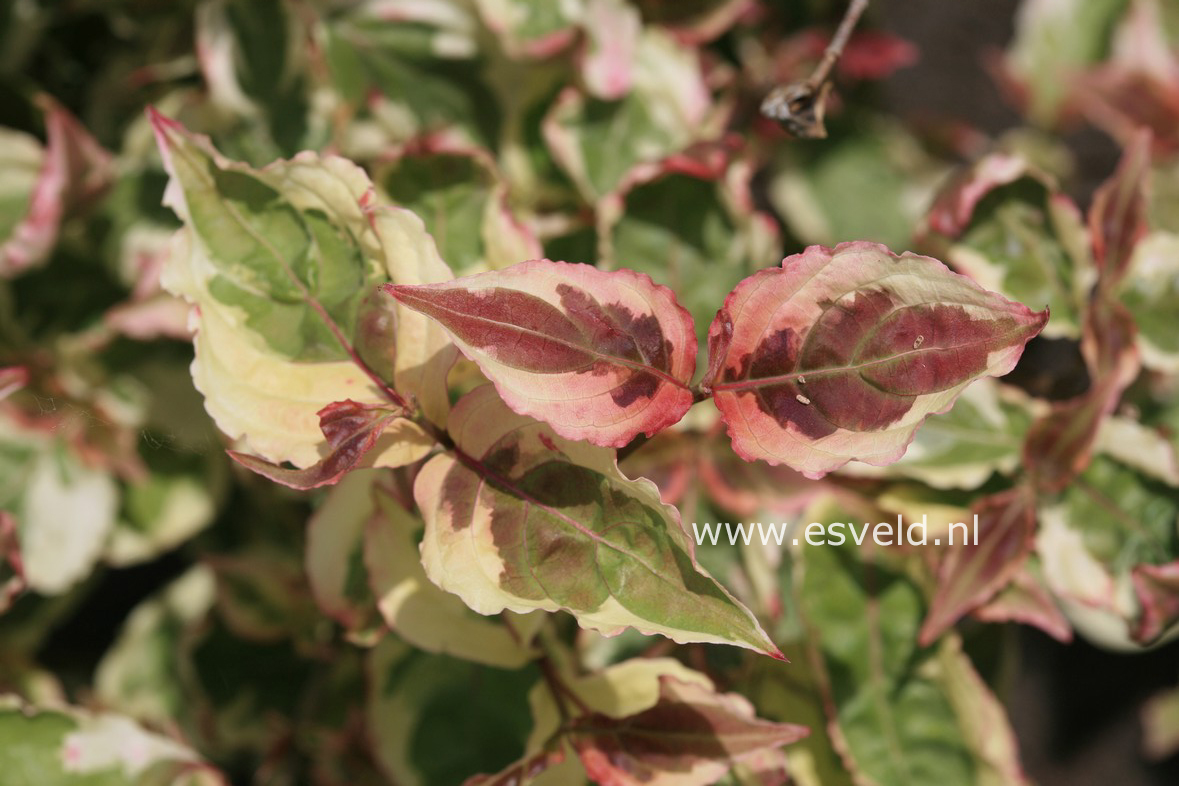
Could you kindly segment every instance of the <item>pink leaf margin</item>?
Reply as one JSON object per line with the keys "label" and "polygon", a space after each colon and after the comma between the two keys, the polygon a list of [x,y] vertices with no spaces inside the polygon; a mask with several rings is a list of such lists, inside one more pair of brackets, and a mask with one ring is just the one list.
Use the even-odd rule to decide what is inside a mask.
{"label": "pink leaf margin", "polygon": [[[727,355],[732,343],[732,320],[730,316],[745,287],[756,286],[759,278],[780,275],[814,256],[825,256],[828,260],[840,254],[862,252],[880,254],[892,260],[915,259],[926,261],[935,270],[960,280],[962,284],[996,299],[1014,314],[1019,314],[1029,320],[1029,327],[1034,328],[1020,346],[1011,348],[1004,363],[986,373],[990,376],[1003,376],[1015,368],[1028,341],[1040,332],[1049,319],[1049,311],[1046,306],[1042,312],[1033,312],[1025,306],[984,289],[972,279],[952,271],[943,263],[933,258],[908,252],[897,255],[882,244],[869,241],[849,241],[832,248],[818,245],[809,246],[802,252],[783,259],[781,267],[768,268],[742,281],[727,297],[709,331],[709,368],[704,381],[705,386],[711,387],[728,363]],[[820,469],[793,467],[812,480],[817,480],[854,460],[864,461],[875,466],[883,466],[893,463],[903,456],[923,423],[931,416],[946,413],[954,406],[956,398],[941,408],[927,413],[912,429],[907,438],[895,450],[869,458],[853,455],[845,457],[835,456]],[[713,388],[713,399],[721,413],[736,453],[747,461],[764,460],[775,466],[790,463],[751,451],[737,435],[732,424],[740,414],[740,405],[734,396],[717,395],[723,391]],[[721,352],[727,356],[723,361],[716,356]]]}
{"label": "pink leaf margin", "polygon": [[[512,290],[536,296],[535,292],[524,286],[512,287],[516,280],[534,281],[537,276],[547,275],[584,293],[599,297],[604,292],[628,292],[646,300],[653,307],[650,312],[638,316],[656,318],[662,335],[671,342],[670,368],[648,400],[647,406],[607,425],[598,424],[596,417],[612,406],[625,413],[628,406],[583,403],[572,408],[566,400],[538,400],[520,391],[518,378],[515,387],[508,384],[485,352],[471,350],[459,335],[442,323],[468,357],[476,363],[492,383],[510,409],[516,413],[547,422],[558,435],[568,439],[583,440],[602,447],[623,447],[641,434],[651,436],[677,423],[692,405],[694,396],[688,384],[695,372],[697,345],[692,316],[676,299],[672,290],[653,281],[648,275],[629,270],[604,271],[590,265],[540,259],[527,261],[505,269],[472,275],[449,282],[416,286],[386,284],[381,289],[408,307],[421,310],[409,301],[424,294],[463,290],[474,283],[473,293],[485,288]],[[519,378],[533,376],[539,381],[545,374],[521,372]],[[564,412],[575,418],[575,422],[563,421],[559,416]],[[669,337],[669,328],[679,334]]]}
{"label": "pink leaf margin", "polygon": [[11,236],[0,248],[0,277],[12,277],[45,261],[56,243],[60,225],[72,206],[86,203],[105,191],[113,180],[113,159],[72,115],[51,98],[41,95],[36,102],[44,113],[47,142],[43,164],[29,202],[28,211]]}

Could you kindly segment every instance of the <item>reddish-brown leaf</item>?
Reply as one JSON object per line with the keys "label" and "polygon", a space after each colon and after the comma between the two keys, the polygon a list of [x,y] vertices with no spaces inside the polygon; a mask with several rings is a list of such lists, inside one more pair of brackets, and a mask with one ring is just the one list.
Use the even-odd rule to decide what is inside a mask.
{"label": "reddish-brown leaf", "polygon": [[1132,570],[1131,578],[1141,609],[1140,616],[1132,634],[1134,639],[1143,644],[1153,643],[1179,620],[1179,560],[1161,565],[1138,565]]}
{"label": "reddish-brown leaf", "polygon": [[1150,166],[1150,132],[1144,131],[1137,135],[1126,149],[1118,170],[1096,192],[1089,214],[1091,240],[1099,276],[1099,290],[1103,293],[1112,292],[1127,272],[1134,248],[1147,232],[1147,205],[1145,189]]}
{"label": "reddish-brown leaf", "polygon": [[1005,374],[1013,368],[1027,343],[1047,323],[1048,311],[1038,313],[986,290],[933,259],[908,253],[897,256],[878,244],[857,241],[831,249],[815,246],[743,281],[728,297],[711,327],[709,346],[725,353],[723,360],[709,363],[720,370],[711,387],[737,453],[745,459],[783,463],[815,479],[855,459],[879,466],[898,460],[927,416],[948,410],[964,388],[980,376]]}
{"label": "reddish-brown leaf", "polygon": [[442,284],[383,287],[400,303],[439,322],[449,333],[462,352],[478,364],[513,411],[545,421],[561,436],[619,448],[640,434],[651,435],[678,421],[694,401],[688,384],[695,369],[697,344],[691,317],[677,302],[671,290],[654,284],[648,276],[626,270],[602,271],[590,266],[536,259],[499,271],[485,273]]}
{"label": "reddish-brown leaf", "polygon": [[1000,153],[996,153],[985,157],[971,167],[960,172],[940,191],[926,219],[929,229],[947,237],[956,238],[968,227],[977,204],[988,194],[998,187],[1012,183],[1026,176],[1040,177],[1022,157]]}
{"label": "reddish-brown leaf", "polygon": [[1092,459],[1095,441],[1102,422],[1117,406],[1123,391],[1136,377],[1140,367],[1139,352],[1135,345],[1136,328],[1133,317],[1120,303],[1099,300],[1092,304],[1085,322],[1082,346],[1092,383],[1088,391],[1077,398],[1056,405],[1048,415],[1032,424],[1024,444],[1024,459],[1038,489],[1045,492],[1058,492],[1087,467]]}
{"label": "reddish-brown leaf", "polygon": [[1068,620],[1060,610],[1052,596],[1041,580],[1029,571],[1026,563],[1016,572],[1010,584],[988,602],[974,610],[972,616],[982,621],[991,623],[1016,622],[1038,628],[1062,643],[1070,643],[1073,638],[1072,628]]}
{"label": "reddish-brown leaf", "polygon": [[1025,490],[1017,489],[982,498],[971,508],[978,521],[978,543],[949,545],[939,567],[937,586],[932,603],[919,635],[921,646],[928,646],[953,625],[959,618],[987,601],[1009,582],[1032,551],[1036,520],[1034,504]]}
{"label": "reddish-brown leaf", "polygon": [[8,397],[8,396],[26,386],[29,381],[29,374],[26,368],[18,366],[0,368],[0,401]]}
{"label": "reddish-brown leaf", "polygon": [[6,611],[19,595],[23,593],[27,586],[20,552],[17,522],[13,515],[5,511],[0,511],[0,613]]}
{"label": "reddish-brown leaf", "polygon": [[713,783],[736,761],[762,750],[777,748],[808,736],[808,729],[797,725],[771,722],[757,718],[747,700],[736,694],[718,694],[699,684],[681,681],[666,676],[660,678],[660,699],[654,706],[642,712],[620,719],[597,713],[579,717],[569,726],[571,739],[591,779],[604,786],[638,786],[673,773],[684,786]]}
{"label": "reddish-brown leaf", "polygon": [[396,406],[363,404],[348,400],[330,404],[319,411],[320,427],[331,450],[321,461],[309,467],[301,469],[286,468],[255,456],[231,450],[229,454],[234,460],[251,470],[276,482],[296,489],[305,490],[336,483],[350,470],[356,467],[367,453],[374,448],[387,427],[404,416],[405,412]]}

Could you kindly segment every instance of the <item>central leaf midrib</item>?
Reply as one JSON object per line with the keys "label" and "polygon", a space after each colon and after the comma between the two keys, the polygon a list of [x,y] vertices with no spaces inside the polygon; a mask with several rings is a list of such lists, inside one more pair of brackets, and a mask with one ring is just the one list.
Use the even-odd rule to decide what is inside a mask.
{"label": "central leaf midrib", "polygon": [[[732,382],[724,382],[714,385],[714,391],[730,390],[732,391],[753,390],[759,387],[785,383],[810,374],[819,375],[859,370],[881,363],[889,362],[919,351],[932,351],[942,349],[955,349],[973,345],[969,343],[946,347],[930,347],[924,350],[909,350],[900,354],[860,364],[855,364],[842,367],[833,367],[798,371],[787,374],[755,379],[748,378]],[[873,329],[866,331],[867,335],[857,342],[857,351],[878,328],[882,322],[901,309],[940,305],[979,306],[980,304],[967,301],[937,301],[930,303],[909,303],[897,305],[879,319]],[[797,359],[803,357],[815,332],[814,325],[839,301],[851,294],[857,294],[867,288],[862,286],[844,292],[833,302],[825,308],[808,331],[796,355]],[[824,268],[808,277],[807,283]],[[1018,322],[1015,330],[1009,331],[1008,335],[1018,332]],[[801,287],[791,296],[791,300],[801,291]],[[884,278],[880,278],[870,283],[877,283]],[[901,273],[894,273],[890,275],[901,275]],[[931,393],[939,391],[927,391]]]}
{"label": "central leaf midrib", "polygon": [[[511,323],[503,322],[478,315],[462,312],[440,304],[436,305],[431,303],[431,307],[448,314],[452,314],[465,320],[472,320],[492,325],[509,328],[520,333],[544,339],[576,351],[582,352],[594,358],[612,362],[616,365],[651,374],[679,388],[688,389],[689,385],[677,379],[669,373],[650,365],[597,351],[585,345],[581,345],[555,336],[551,336],[536,330]],[[496,362],[520,371],[529,371],[497,359]],[[622,330],[618,330],[633,340],[634,336]],[[450,333],[458,334],[447,328]]]}
{"label": "central leaf midrib", "polygon": [[[304,303],[309,306],[323,322],[349,356],[355,362],[353,348],[345,336],[342,329],[331,317],[324,306],[313,298],[308,287],[294,272],[289,262],[261,235],[247,222],[236,207],[227,199],[222,202],[225,209],[237,224],[266,252],[273,258],[302,295]],[[205,187],[221,198],[215,180],[201,168],[189,153],[186,147],[177,145],[172,148],[174,152],[186,158],[191,169],[204,181]],[[273,295],[265,294],[267,300],[277,300]],[[216,161],[208,160],[213,166],[217,166]]]}
{"label": "central leaf midrib", "polygon": [[[714,386],[715,391],[736,391],[749,390],[786,383],[802,377],[820,376],[857,371],[892,362],[910,355],[929,352],[939,352],[970,347],[986,342],[980,340],[956,345],[923,347],[915,350],[907,350],[898,354],[870,361],[838,367],[831,367],[816,369],[807,369],[769,377],[752,378],[720,383]],[[925,391],[929,394],[946,388]],[[907,394],[899,394],[883,391],[891,395],[901,396]],[[867,380],[863,380],[867,384],[872,384]]]}

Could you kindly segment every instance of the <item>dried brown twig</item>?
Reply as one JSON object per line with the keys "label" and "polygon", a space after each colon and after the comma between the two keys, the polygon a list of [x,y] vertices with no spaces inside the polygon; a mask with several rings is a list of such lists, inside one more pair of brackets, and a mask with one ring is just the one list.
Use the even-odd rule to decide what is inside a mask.
{"label": "dried brown twig", "polygon": [[766,96],[761,105],[761,113],[778,122],[794,136],[805,139],[820,139],[828,136],[823,122],[826,103],[831,87],[830,76],[855,26],[867,7],[869,0],[852,0],[834,36],[824,52],[822,59],[809,77],[803,80],[777,86]]}

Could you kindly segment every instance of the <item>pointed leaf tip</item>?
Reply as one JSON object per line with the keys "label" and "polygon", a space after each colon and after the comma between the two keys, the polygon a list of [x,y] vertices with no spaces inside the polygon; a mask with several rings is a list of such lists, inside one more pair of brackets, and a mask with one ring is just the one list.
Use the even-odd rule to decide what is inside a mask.
{"label": "pointed leaf tip", "polygon": [[923,646],[929,646],[956,623],[958,619],[987,602],[1011,581],[1033,550],[1036,522],[1034,500],[1022,490],[1016,489],[980,499],[971,507],[978,520],[977,542],[950,546],[944,555],[937,574],[937,588],[928,613],[919,632],[918,641]]}
{"label": "pointed leaf tip", "polygon": [[1152,133],[1147,129],[1142,129],[1127,146],[1114,174],[1097,189],[1088,216],[1091,241],[1099,274],[1099,287],[1104,291],[1112,291],[1126,275],[1136,247],[1149,230],[1147,190],[1150,174]]}
{"label": "pointed leaf tip", "polygon": [[165,115],[152,105],[148,105],[145,110],[147,116],[153,127],[172,127],[177,128],[181,127],[179,123],[173,119]]}
{"label": "pointed leaf tip", "polygon": [[179,122],[157,110],[154,106],[149,105],[145,111],[162,155],[167,159],[169,155],[167,134],[171,132],[178,133],[189,133]]}
{"label": "pointed leaf tip", "polygon": [[661,634],[679,643],[703,642],[732,644],[777,657],[781,656],[753,615],[696,563],[692,541],[674,508],[664,505],[653,482],[628,479],[619,471],[613,451],[561,438],[546,424],[511,412],[489,384],[461,398],[452,413],[449,430],[456,443],[455,453],[436,456],[423,467],[415,482],[414,495],[427,525],[420,552],[428,575],[439,586],[460,596],[476,612],[492,615],[506,609],[521,613],[537,609],[570,611],[583,626],[612,636],[628,626],[647,634]]}

